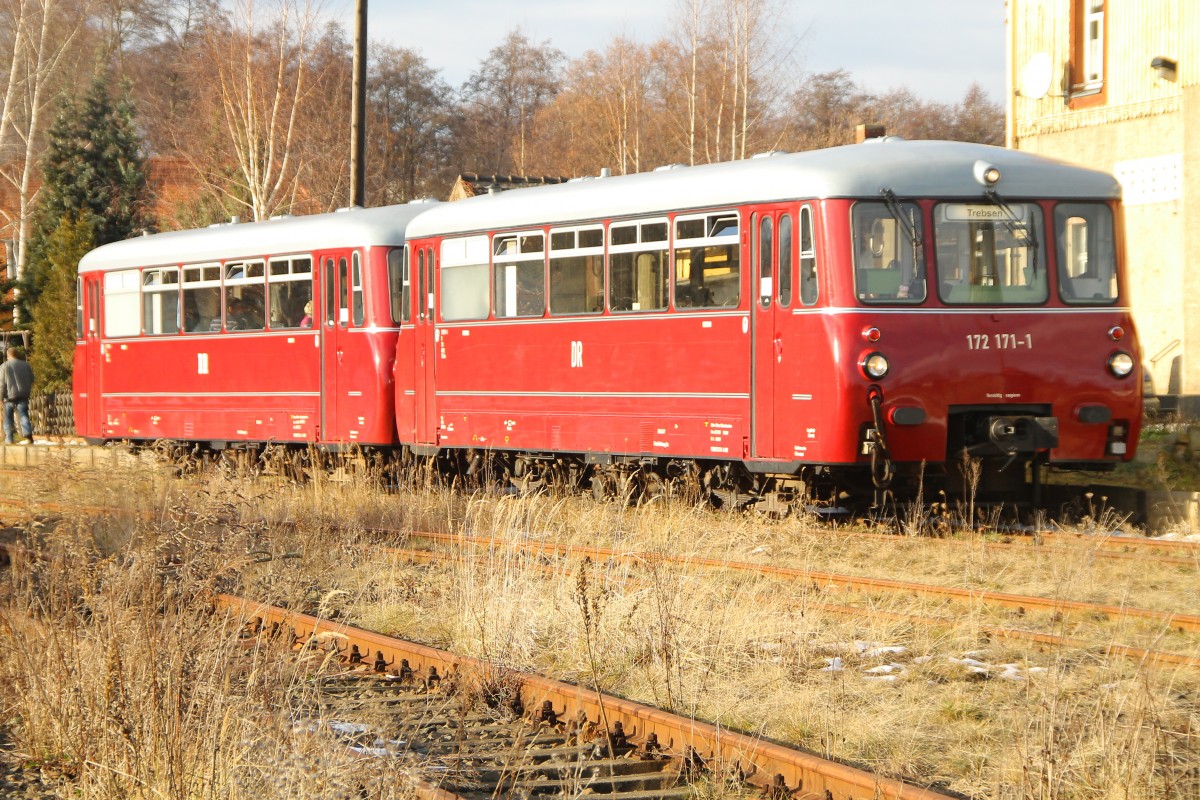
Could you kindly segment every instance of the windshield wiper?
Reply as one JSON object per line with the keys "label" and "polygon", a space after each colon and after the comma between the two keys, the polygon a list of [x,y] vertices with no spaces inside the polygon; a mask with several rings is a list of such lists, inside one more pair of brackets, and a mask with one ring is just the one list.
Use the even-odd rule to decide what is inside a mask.
{"label": "windshield wiper", "polygon": [[892,189],[886,187],[880,190],[880,194],[887,209],[899,225],[910,242],[912,247],[912,262],[915,270],[920,263],[924,263],[920,253],[923,246],[923,239],[915,218],[905,219],[904,210]]}
{"label": "windshield wiper", "polygon": [[1038,241],[1036,237],[1034,225],[1032,220],[1027,224],[1022,221],[1008,203],[993,189],[988,189],[984,195],[1004,212],[1006,226],[1011,234],[1031,250],[1031,266],[1032,274],[1037,275],[1038,263]]}

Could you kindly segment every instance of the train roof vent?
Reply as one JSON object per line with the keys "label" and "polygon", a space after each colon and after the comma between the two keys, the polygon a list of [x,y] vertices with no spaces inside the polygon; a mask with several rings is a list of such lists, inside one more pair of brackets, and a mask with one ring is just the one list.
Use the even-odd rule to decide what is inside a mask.
{"label": "train roof vent", "polygon": [[670,164],[661,166],[654,169],[654,172],[659,172],[668,171],[685,168],[687,166],[679,163]]}
{"label": "train roof vent", "polygon": [[272,221],[291,219],[294,216],[290,214],[281,214],[279,215],[275,215],[269,218],[271,222]]}
{"label": "train roof vent", "polygon": [[427,197],[416,198],[409,200],[407,204],[412,205],[435,204],[440,201],[433,197],[425,196]]}
{"label": "train roof vent", "polygon": [[757,153],[752,155],[752,159],[759,159],[782,155],[787,155],[789,151],[775,150]]}
{"label": "train roof vent", "polygon": [[907,141],[904,136],[894,135],[885,135],[885,136],[869,138],[864,140],[863,144],[885,143],[892,142],[902,142]]}

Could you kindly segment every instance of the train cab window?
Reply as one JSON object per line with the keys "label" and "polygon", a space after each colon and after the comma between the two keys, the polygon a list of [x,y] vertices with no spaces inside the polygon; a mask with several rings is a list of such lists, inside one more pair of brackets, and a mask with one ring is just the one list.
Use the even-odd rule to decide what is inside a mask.
{"label": "train cab window", "polygon": [[694,216],[679,216],[675,220],[674,265],[674,304],[677,309],[727,307],[737,307],[740,301],[739,227],[737,214],[731,212]]}
{"label": "train cab window", "polygon": [[493,269],[494,313],[497,318],[542,316],[545,308],[545,262],[544,233],[531,233],[496,235],[493,241]]}
{"label": "train cab window", "polygon": [[[489,237],[485,234],[444,240],[441,245],[440,296],[442,319],[448,321],[485,319],[489,316],[490,298],[489,275]],[[432,287],[428,287],[428,294],[432,295]]]}
{"label": "train cab window", "polygon": [[563,230],[551,230],[550,235],[549,280],[549,306],[551,315],[594,313],[603,311],[604,286],[604,268],[603,229],[598,226],[592,228]]}
{"label": "train cab window", "polygon": [[1036,305],[1045,302],[1049,295],[1040,206],[1028,203],[941,203],[934,208],[934,233],[939,298],[948,305]]}
{"label": "train cab window", "polygon": [[269,312],[269,325],[271,329],[309,328],[312,324],[312,314],[304,312],[313,297],[312,259],[308,256],[272,259],[269,264],[268,286]]}
{"label": "train cab window", "polygon": [[261,330],[265,328],[266,288],[264,263],[260,261],[248,261],[246,262],[228,262],[225,267],[225,329],[229,331],[248,330]]}
{"label": "train cab window", "polygon": [[668,225],[666,221],[654,221],[611,224],[609,231],[609,273],[610,309],[615,312],[661,311],[667,309],[668,287]]}
{"label": "train cab window", "polygon": [[351,280],[351,308],[353,324],[357,326],[363,326],[365,319],[364,291],[362,275],[361,256],[356,250],[352,255]]}
{"label": "train cab window", "polygon": [[813,230],[813,218],[812,209],[808,206],[802,206],[800,217],[800,275],[799,279],[800,287],[800,297],[802,305],[811,306],[816,303],[819,296],[817,262]]}
{"label": "train cab window", "polygon": [[923,240],[923,224],[921,211],[915,203],[893,202],[857,202],[852,209],[852,242],[857,296],[860,301],[872,304],[919,303],[926,298],[926,275]]}
{"label": "train cab window", "polygon": [[104,336],[110,337],[137,336],[141,330],[139,302],[139,274],[137,269],[108,272],[104,276]]}
{"label": "train cab window", "polygon": [[1055,229],[1057,243],[1059,292],[1064,302],[1075,304],[1106,305],[1115,302],[1118,296],[1116,265],[1116,247],[1111,209],[1107,205],[1096,203],[1060,203],[1055,210]]}
{"label": "train cab window", "polygon": [[407,247],[398,247],[390,250],[388,254],[387,262],[391,320],[393,324],[408,323],[411,319],[409,260]]}
{"label": "train cab window", "polygon": [[179,269],[174,267],[143,270],[142,276],[142,307],[143,332],[150,335],[179,333]]}
{"label": "train cab window", "polygon": [[221,303],[221,267],[217,265],[184,266],[182,287],[184,315],[184,330],[188,332],[206,332],[221,329],[222,308]]}

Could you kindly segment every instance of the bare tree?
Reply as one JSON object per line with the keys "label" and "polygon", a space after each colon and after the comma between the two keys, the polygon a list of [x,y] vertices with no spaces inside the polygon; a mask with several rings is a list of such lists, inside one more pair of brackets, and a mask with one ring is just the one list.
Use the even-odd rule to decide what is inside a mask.
{"label": "bare tree", "polygon": [[793,58],[802,37],[780,37],[778,32],[788,27],[779,24],[787,7],[776,0],[682,0],[677,7],[674,40],[677,61],[668,71],[669,84],[663,88],[671,99],[666,106],[673,111],[689,163],[745,158],[754,151],[776,145],[778,127],[771,113],[792,85]]}
{"label": "bare tree", "polygon": [[1005,108],[999,103],[993,102],[979,84],[973,83],[967,90],[962,100],[955,108],[955,114],[953,139],[1003,146],[1005,137]]}
{"label": "bare tree", "polygon": [[858,87],[849,72],[843,69],[810,75],[803,80],[800,88],[792,94],[786,106],[791,125],[783,146],[792,150],[806,150],[845,144],[853,142],[853,128],[857,123],[883,121],[875,119],[875,98]]}
{"label": "bare tree", "polygon": [[[244,0],[225,28],[208,29],[198,66],[202,75],[192,77],[200,87],[210,80],[214,91],[197,99],[197,112],[208,112],[219,122],[221,137],[188,148],[187,139],[194,139],[193,131],[181,131],[181,151],[191,162],[203,182],[228,207],[241,209],[256,221],[293,209],[301,193],[300,176],[303,164],[300,143],[306,126],[314,123],[303,118],[310,85],[315,81],[310,61],[318,10],[300,0],[276,0],[263,23],[253,0]],[[209,129],[208,138],[218,132]]]}
{"label": "bare tree", "polygon": [[654,120],[663,118],[657,82],[661,72],[651,49],[622,36],[613,41],[603,53],[590,51],[569,64],[564,73],[562,89],[551,104],[541,111],[535,119],[536,143],[530,164],[538,173],[565,175],[595,174],[605,166],[621,174],[639,171],[667,148]]}
{"label": "bare tree", "polygon": [[36,194],[34,183],[45,124],[47,106],[53,100],[58,82],[75,55],[73,47],[85,25],[87,7],[72,0],[7,0],[0,10],[0,49],[9,65],[4,90],[3,106],[0,110],[0,177],[13,191],[17,200],[15,213],[3,211],[7,237],[15,243],[16,263],[10,267],[14,278],[20,278],[24,270],[26,244],[30,234],[30,217]]}
{"label": "bare tree", "polygon": [[501,44],[493,49],[462,88],[463,106],[459,132],[463,148],[461,156],[465,171],[525,173],[533,119],[539,111],[550,103],[559,91],[559,71],[565,55],[548,43],[534,44],[518,29],[509,33]]}
{"label": "bare tree", "polygon": [[369,139],[370,156],[374,161],[368,180],[370,199],[376,203],[404,202],[418,197],[443,194],[452,177],[444,167],[449,146],[450,88],[420,54],[410,49],[376,45],[374,49],[373,68],[368,87],[371,135]]}

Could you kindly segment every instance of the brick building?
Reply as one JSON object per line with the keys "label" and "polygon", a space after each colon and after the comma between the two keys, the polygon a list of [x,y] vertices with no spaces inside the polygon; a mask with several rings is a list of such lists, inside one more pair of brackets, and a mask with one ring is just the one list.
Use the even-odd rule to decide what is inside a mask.
{"label": "brick building", "polygon": [[1200,4],[1196,0],[1008,0],[1008,146],[1111,171],[1124,186],[1126,238],[1132,305],[1143,345],[1143,360],[1167,409],[1175,407],[1192,416],[1200,415]]}

